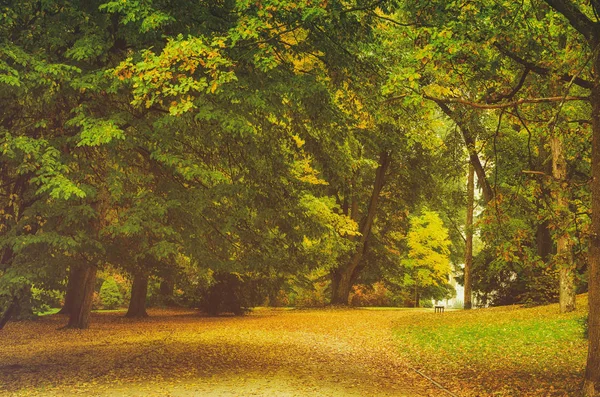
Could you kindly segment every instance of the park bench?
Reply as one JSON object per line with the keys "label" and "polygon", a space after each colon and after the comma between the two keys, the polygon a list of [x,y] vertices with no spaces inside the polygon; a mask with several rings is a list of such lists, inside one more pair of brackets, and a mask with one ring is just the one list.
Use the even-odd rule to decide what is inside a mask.
{"label": "park bench", "polygon": [[444,311],[445,307],[440,305],[436,305],[435,307],[434,305],[434,312],[437,313],[444,313]]}

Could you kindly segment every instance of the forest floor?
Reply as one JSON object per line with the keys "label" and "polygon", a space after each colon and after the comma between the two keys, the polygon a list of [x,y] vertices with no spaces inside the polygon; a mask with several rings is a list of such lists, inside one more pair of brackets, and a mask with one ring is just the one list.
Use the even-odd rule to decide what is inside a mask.
{"label": "forest floor", "polygon": [[[555,305],[530,309],[502,308],[434,314],[431,309],[413,310],[375,310],[353,309],[295,310],[258,309],[248,316],[208,318],[187,310],[151,310],[149,318],[134,321],[124,318],[122,313],[94,313],[90,330],[58,330],[67,320],[61,315],[44,316],[37,321],[10,323],[0,334],[0,395],[110,396],[450,396],[414,370],[431,377],[457,396],[554,396],[573,395],[579,389],[585,358],[585,340],[581,336],[581,310],[574,314],[558,315]],[[580,298],[579,307],[586,305]]]}

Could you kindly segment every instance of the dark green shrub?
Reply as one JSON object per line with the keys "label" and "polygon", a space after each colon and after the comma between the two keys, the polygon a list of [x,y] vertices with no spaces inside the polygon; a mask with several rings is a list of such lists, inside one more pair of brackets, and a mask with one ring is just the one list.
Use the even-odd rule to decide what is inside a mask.
{"label": "dark green shrub", "polygon": [[115,309],[122,305],[124,301],[123,297],[120,291],[117,282],[111,277],[105,280],[102,284],[100,289],[99,296],[103,309]]}
{"label": "dark green shrub", "polygon": [[201,309],[209,315],[214,316],[224,313],[231,313],[235,315],[242,315],[250,311],[250,308],[260,303],[260,295],[257,291],[257,286],[255,280],[247,276],[245,277],[237,273],[218,272],[213,275],[213,283],[204,291],[200,306]]}
{"label": "dark green shrub", "polygon": [[588,339],[589,337],[589,332],[588,315],[586,315],[586,316],[579,319],[579,321],[581,324],[583,329],[583,333],[582,334],[583,338]]}

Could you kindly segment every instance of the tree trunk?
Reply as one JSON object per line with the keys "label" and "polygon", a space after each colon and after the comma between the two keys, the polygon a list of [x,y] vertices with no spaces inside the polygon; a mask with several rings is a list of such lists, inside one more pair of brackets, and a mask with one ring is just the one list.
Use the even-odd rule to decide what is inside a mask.
{"label": "tree trunk", "polygon": [[[382,152],[379,161],[379,166],[376,171],[376,175],[372,193],[366,215],[362,221],[359,230],[361,234],[357,249],[352,256],[348,263],[336,269],[332,272],[332,282],[331,286],[332,292],[331,303],[339,305],[348,305],[350,291],[352,287],[353,281],[356,277],[355,273],[367,247],[367,243],[375,217],[380,196],[381,191],[385,183],[385,176],[390,164],[390,155],[386,152]],[[353,204],[352,212],[357,214],[357,205]]]}
{"label": "tree trunk", "polygon": [[541,258],[544,263],[548,263],[549,258],[553,251],[553,243],[552,238],[549,227],[549,222],[546,221],[537,225],[536,235],[536,239],[537,255]]}
{"label": "tree trunk", "polygon": [[472,125],[474,124],[483,131],[484,129],[477,120],[472,118],[478,116],[474,115],[468,117],[463,111],[453,110],[444,103],[440,101],[436,101],[436,102],[443,112],[456,123],[460,130],[469,154],[470,162],[477,176],[478,184],[482,190],[484,202],[486,205],[494,198],[494,192],[487,179],[487,177],[476,148],[476,137]]}
{"label": "tree trunk", "polygon": [[92,264],[82,268],[83,275],[81,278],[81,282],[77,288],[77,293],[72,305],[68,324],[67,328],[87,329],[89,325],[94,291],[96,279],[97,267]]}
{"label": "tree trunk", "polygon": [[588,284],[588,298],[589,304],[588,327],[588,334],[589,344],[584,386],[584,392],[587,397],[595,396],[600,380],[600,55],[594,54],[594,86],[591,93],[592,115],[592,178],[590,183],[591,197],[591,212],[590,241],[588,263]]}
{"label": "tree trunk", "polygon": [[419,307],[420,302],[420,298],[418,290],[418,284],[415,284],[415,302],[414,307],[417,308]]}
{"label": "tree trunk", "polygon": [[175,302],[173,298],[174,294],[175,281],[173,276],[169,274],[169,275],[163,277],[161,281],[159,289],[161,297],[162,303],[166,305],[171,305]]}
{"label": "tree trunk", "polygon": [[555,261],[559,271],[559,291],[560,313],[570,312],[575,310],[575,298],[576,294],[575,285],[575,270],[571,255],[571,246],[569,242],[569,238],[564,227],[564,215],[567,211],[565,210],[568,204],[565,195],[565,190],[564,186],[567,173],[567,169],[562,138],[555,134],[551,139],[550,143],[552,154],[552,171],[553,177],[559,187],[553,192],[556,206],[558,210],[558,221],[555,229],[560,234],[556,240],[557,251],[555,257]]}
{"label": "tree trunk", "polygon": [[3,312],[1,317],[0,318],[0,330],[4,328],[4,327],[8,322],[17,310],[19,306],[18,303],[18,298],[14,297],[10,302],[8,306],[4,312]]}
{"label": "tree trunk", "polygon": [[473,250],[473,223],[474,201],[474,167],[470,163],[468,172],[467,195],[467,209],[465,233],[466,234],[465,253],[464,284],[464,309],[468,310],[472,308],[472,272]]}
{"label": "tree trunk", "polygon": [[146,311],[146,302],[148,286],[148,275],[139,272],[134,275],[134,279],[131,294],[131,298],[126,316],[130,318],[136,318],[147,317],[148,315]]}
{"label": "tree trunk", "polygon": [[70,267],[65,296],[64,302],[63,306],[59,312],[59,314],[63,314],[70,315],[74,306],[75,302],[80,301],[82,298],[81,292],[84,290],[80,287],[84,284],[85,280],[84,280],[86,272],[81,266],[71,265]]}

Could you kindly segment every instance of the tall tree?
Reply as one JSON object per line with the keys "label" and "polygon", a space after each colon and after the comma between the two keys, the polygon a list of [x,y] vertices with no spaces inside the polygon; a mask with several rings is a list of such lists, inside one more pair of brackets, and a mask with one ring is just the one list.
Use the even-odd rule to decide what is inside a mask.
{"label": "tall tree", "polygon": [[473,251],[473,225],[474,203],[474,167],[470,164],[468,168],[467,191],[467,210],[465,228],[465,250],[464,273],[464,307],[467,311],[472,308],[472,273]]}

